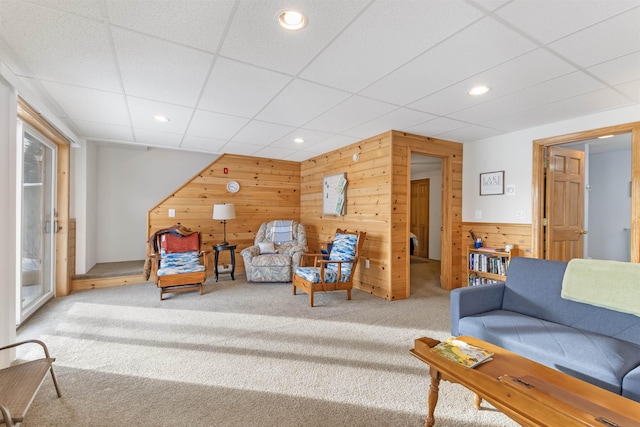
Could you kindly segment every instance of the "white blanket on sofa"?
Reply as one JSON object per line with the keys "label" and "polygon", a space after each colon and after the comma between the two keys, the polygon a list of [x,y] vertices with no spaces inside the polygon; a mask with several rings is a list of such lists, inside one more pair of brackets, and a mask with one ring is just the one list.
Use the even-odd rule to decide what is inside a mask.
{"label": "white blanket on sofa", "polygon": [[636,263],[603,260],[585,259],[572,259],[568,264],[563,279],[561,295],[563,298],[640,316],[640,264]]}

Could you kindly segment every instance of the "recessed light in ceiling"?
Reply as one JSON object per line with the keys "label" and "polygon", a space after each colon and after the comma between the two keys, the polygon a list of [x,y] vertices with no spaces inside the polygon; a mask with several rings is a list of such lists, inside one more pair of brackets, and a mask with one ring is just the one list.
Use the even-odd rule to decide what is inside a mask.
{"label": "recessed light in ceiling", "polygon": [[480,85],[482,86],[477,86],[471,89],[468,93],[469,95],[473,96],[477,96],[485,94],[491,90],[488,86]]}
{"label": "recessed light in ceiling", "polygon": [[302,138],[295,138],[293,141],[296,143],[304,143],[304,139]]}
{"label": "recessed light in ceiling", "polygon": [[156,122],[162,123],[166,123],[170,121],[166,116],[160,115],[154,115],[153,118]]}
{"label": "recessed light in ceiling", "polygon": [[302,28],[306,25],[306,20],[305,16],[301,13],[297,11],[291,10],[285,10],[279,14],[278,20],[280,25],[284,28],[290,30],[298,30]]}

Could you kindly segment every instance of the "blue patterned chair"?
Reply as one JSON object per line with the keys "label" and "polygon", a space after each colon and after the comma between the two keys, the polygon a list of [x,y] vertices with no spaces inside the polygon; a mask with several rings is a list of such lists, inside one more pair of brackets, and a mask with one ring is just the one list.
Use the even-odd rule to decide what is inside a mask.
{"label": "blue patterned chair", "polygon": [[351,300],[351,293],[355,271],[360,253],[366,236],[366,232],[351,232],[338,229],[335,236],[328,259],[324,259],[327,254],[303,254],[301,266],[297,268],[293,277],[292,286],[293,295],[299,289],[309,294],[309,306],[314,307],[314,292],[322,291],[347,290],[347,300]]}
{"label": "blue patterned chair", "polygon": [[303,225],[293,220],[274,220],[262,224],[255,237],[253,245],[246,248],[241,251],[245,267],[246,277],[249,282],[291,282],[293,273],[299,265],[302,254],[308,250],[306,232]]}
{"label": "blue patterned chair", "polygon": [[155,258],[152,267],[156,285],[160,290],[160,299],[163,300],[163,294],[196,290],[203,294],[203,284],[206,280],[207,252],[200,250],[200,233],[195,232],[186,236],[169,233],[158,234],[156,247],[159,251],[151,256]]}

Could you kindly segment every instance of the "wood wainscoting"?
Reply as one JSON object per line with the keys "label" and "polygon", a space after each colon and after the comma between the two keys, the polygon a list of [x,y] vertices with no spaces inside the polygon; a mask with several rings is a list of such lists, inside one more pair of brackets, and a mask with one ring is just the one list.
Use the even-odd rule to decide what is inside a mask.
{"label": "wood wainscoting", "polygon": [[[527,257],[531,258],[535,257],[532,250],[532,224],[493,223],[465,222],[462,225],[464,236],[465,248],[473,243],[470,232],[471,230],[476,236],[481,238],[485,247],[490,247],[503,248],[506,244],[510,244],[514,245],[515,252],[514,256]],[[462,268],[466,269],[467,260],[465,255],[463,258]]]}

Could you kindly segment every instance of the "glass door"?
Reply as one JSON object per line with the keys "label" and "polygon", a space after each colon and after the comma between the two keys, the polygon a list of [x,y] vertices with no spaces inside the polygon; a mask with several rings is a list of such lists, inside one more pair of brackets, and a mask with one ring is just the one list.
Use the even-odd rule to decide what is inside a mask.
{"label": "glass door", "polygon": [[20,121],[18,127],[22,148],[20,235],[20,248],[21,270],[17,303],[18,323],[24,321],[49,299],[54,296],[55,270],[55,233],[57,229],[55,213],[56,166],[57,146]]}

